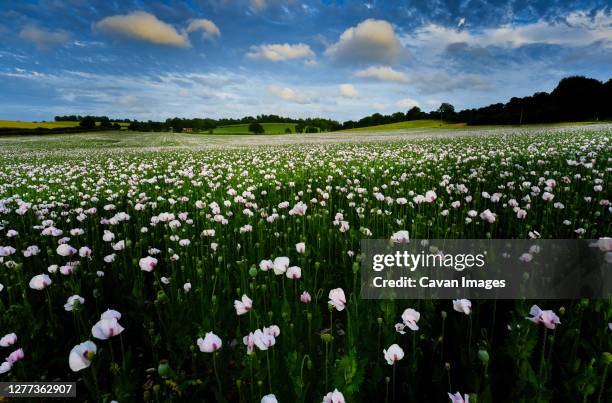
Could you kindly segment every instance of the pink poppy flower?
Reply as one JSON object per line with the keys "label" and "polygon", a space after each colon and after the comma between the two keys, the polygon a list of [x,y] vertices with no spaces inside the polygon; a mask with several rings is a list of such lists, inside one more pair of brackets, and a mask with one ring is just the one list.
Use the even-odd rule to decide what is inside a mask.
{"label": "pink poppy flower", "polygon": [[537,305],[533,305],[530,310],[530,317],[526,318],[537,324],[542,323],[547,329],[555,329],[556,325],[561,323],[559,318],[552,310],[548,310],[542,311]]}

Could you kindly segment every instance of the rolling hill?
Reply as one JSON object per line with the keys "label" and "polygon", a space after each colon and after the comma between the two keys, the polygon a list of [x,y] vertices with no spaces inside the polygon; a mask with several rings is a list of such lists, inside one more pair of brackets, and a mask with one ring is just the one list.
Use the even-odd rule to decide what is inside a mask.
{"label": "rolling hill", "polygon": [[[265,131],[264,135],[265,134],[284,134],[287,128],[291,130],[292,133],[295,133],[295,123],[261,123]],[[233,125],[223,126],[213,129],[213,134],[248,134],[250,133],[248,129],[249,124],[239,124],[237,125]]]}

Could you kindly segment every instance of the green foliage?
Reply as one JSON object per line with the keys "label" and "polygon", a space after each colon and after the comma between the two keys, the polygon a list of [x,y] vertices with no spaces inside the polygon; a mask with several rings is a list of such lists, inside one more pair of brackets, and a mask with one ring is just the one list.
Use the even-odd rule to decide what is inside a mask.
{"label": "green foliage", "polygon": [[254,122],[249,125],[248,130],[254,134],[263,134],[265,131],[263,127],[260,123]]}

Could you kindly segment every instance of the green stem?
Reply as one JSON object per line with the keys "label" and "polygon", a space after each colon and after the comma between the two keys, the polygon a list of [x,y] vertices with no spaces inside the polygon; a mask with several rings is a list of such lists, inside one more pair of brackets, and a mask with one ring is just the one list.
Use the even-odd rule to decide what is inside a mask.
{"label": "green stem", "polygon": [[604,367],[604,371],[602,375],[602,378],[598,394],[598,397],[597,402],[600,403],[603,393],[605,385],[607,374],[609,364]]}
{"label": "green stem", "polygon": [[216,357],[217,353],[213,353],[213,364],[215,375],[219,390],[219,393],[222,394],[222,385],[218,374],[216,361]]}
{"label": "green stem", "polygon": [[268,373],[268,384],[270,393],[272,393],[271,378],[271,373],[269,356],[269,352],[267,349],[266,352],[267,367]]}

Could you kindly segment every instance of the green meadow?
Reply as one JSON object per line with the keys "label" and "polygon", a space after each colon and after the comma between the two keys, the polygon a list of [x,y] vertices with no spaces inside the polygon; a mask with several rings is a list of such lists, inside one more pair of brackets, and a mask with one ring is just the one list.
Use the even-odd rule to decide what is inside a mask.
{"label": "green meadow", "polygon": [[[284,134],[286,131],[286,129],[290,129],[292,133],[295,133],[295,123],[261,123],[265,131],[265,134]],[[213,129],[213,134],[249,134],[249,124],[239,124],[237,125],[233,125],[223,126]]]}

